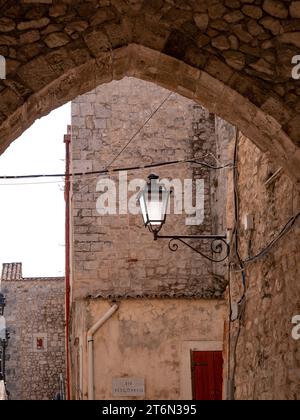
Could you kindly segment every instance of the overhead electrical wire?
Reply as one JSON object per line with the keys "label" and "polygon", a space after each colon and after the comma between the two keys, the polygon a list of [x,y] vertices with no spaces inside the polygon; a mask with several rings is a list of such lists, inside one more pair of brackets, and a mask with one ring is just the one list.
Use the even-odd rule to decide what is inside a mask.
{"label": "overhead electrical wire", "polygon": [[[104,169],[96,171],[80,172],[67,174],[65,173],[41,174],[17,175],[1,175],[0,180],[19,180],[34,179],[57,178],[67,178],[89,176],[110,175],[108,174],[124,171],[131,171],[147,169],[152,169],[165,166],[186,163],[196,164],[208,169],[215,170],[219,170],[232,167],[232,163],[224,165],[214,166],[206,162],[200,161],[193,159],[180,160],[143,165],[130,167],[110,169],[113,164],[122,154],[148,123],[157,113],[173,94],[171,91],[167,96],[151,114],[142,125],[116,155]],[[30,185],[30,183],[22,184],[16,184],[0,183],[0,185]],[[32,183],[31,185],[36,185],[36,183]],[[58,183],[62,181],[55,181]]]}
{"label": "overhead electrical wire", "polygon": [[[112,165],[122,154],[137,136],[141,133],[143,129],[147,124],[162,107],[167,101],[171,96],[174,92],[170,92],[168,95],[159,105],[150,115],[137,131],[134,134],[129,140],[113,158],[106,166],[105,169],[109,169]],[[84,188],[84,184],[83,186],[79,188],[78,192],[79,192]],[[93,178],[98,175],[98,174],[93,176]]]}
{"label": "overhead electrical wire", "polygon": [[[195,164],[212,170],[219,170],[228,168],[232,168],[233,164],[229,163],[221,166],[214,166],[206,162],[203,162],[192,159],[187,159],[185,160],[180,160],[165,162],[156,163],[137,166],[123,167],[111,169],[104,169],[96,171],[78,172],[68,174],[64,173],[48,174],[39,174],[17,175],[1,175],[0,178],[2,180],[37,179],[54,178],[77,177],[95,175],[108,175],[114,173],[125,171],[134,171],[148,169],[152,169],[160,167],[175,165],[185,163]],[[5,184],[0,184],[1,185],[7,185]]]}
{"label": "overhead electrical wire", "polygon": [[52,185],[65,184],[65,180],[57,180],[55,181],[35,182],[29,182],[11,183],[0,183],[0,186],[25,186],[48,185]]}
{"label": "overhead electrical wire", "polygon": [[135,133],[126,144],[126,145],[122,147],[122,148],[112,160],[106,167],[106,169],[107,169],[112,166],[112,165],[120,156],[127,148],[138,135],[139,134],[140,134],[143,129],[147,124],[157,113],[162,107],[169,99],[172,96],[173,92],[170,92],[168,95],[160,104],[151,114],[146,120],[144,123]]}

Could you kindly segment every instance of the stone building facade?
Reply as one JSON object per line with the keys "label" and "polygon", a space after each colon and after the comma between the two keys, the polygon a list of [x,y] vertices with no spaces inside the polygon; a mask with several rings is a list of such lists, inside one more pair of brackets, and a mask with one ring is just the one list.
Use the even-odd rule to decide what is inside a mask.
{"label": "stone building facade", "polygon": [[[231,339],[233,356],[237,335],[236,367],[235,383],[237,399],[260,400],[300,400],[300,341],[295,339],[292,334],[294,317],[300,314],[300,286],[299,282],[300,266],[299,262],[300,252],[299,240],[300,236],[299,216],[300,204],[300,196],[296,187],[276,162],[271,158],[269,153],[263,153],[241,133],[238,150],[238,167],[237,186],[239,206],[238,227],[239,252],[241,259],[245,261],[254,257],[262,251],[276,238],[286,224],[294,216],[299,214],[291,229],[275,246],[258,258],[245,264],[245,275],[246,287],[239,332],[238,321],[233,322]],[[233,302],[238,302],[243,295],[242,278],[241,271],[233,267],[231,279]],[[228,195],[228,229],[233,228],[233,196]],[[247,215],[254,219],[253,229],[245,229],[245,219]]]}
{"label": "stone building facade", "polygon": [[[128,198],[133,200],[134,188],[125,199],[120,184],[126,185],[138,178],[145,181],[151,172],[140,169],[127,171],[127,181],[119,177],[119,172],[111,172],[106,176],[80,176],[72,184],[71,211],[71,260],[72,330],[71,337],[72,359],[72,398],[85,399],[90,397],[88,390],[89,377],[87,332],[115,301],[118,305],[117,313],[94,337],[94,382],[95,398],[115,398],[112,385],[115,378],[142,377],[146,384],[145,399],[169,399],[192,398],[190,354],[192,350],[222,351],[225,315],[224,292],[227,286],[223,264],[217,270],[215,265],[182,246],[176,253],[171,252],[166,241],[154,242],[151,234],[143,226],[141,214],[129,214],[125,209]],[[71,173],[140,166],[162,162],[191,159],[201,160],[217,166],[217,141],[215,116],[193,102],[150,83],[131,78],[98,87],[95,91],[77,98],[72,104]],[[172,211],[164,228],[164,234],[197,234],[224,233],[225,224],[224,213],[226,196],[217,191],[225,178],[223,174],[207,170],[196,164],[181,163],[154,170],[163,179],[191,180],[195,189],[196,180],[203,180],[203,210],[196,224],[192,214],[176,214]],[[115,215],[99,215],[100,200],[106,191],[102,186],[103,180],[115,181],[118,202]],[[202,251],[209,254],[209,244],[203,243]],[[175,197],[183,201],[183,192]],[[139,131],[152,114],[151,120]],[[132,139],[137,130],[139,135]]]}
{"label": "stone building facade", "polygon": [[[87,331],[114,304],[118,305],[116,312],[94,337],[95,365],[95,398],[113,398],[112,380],[117,377],[143,377],[146,381],[146,393],[143,398],[192,398],[190,364],[186,355],[192,350],[222,350],[224,359],[224,398],[247,399],[299,399],[299,342],[292,337],[292,318],[299,314],[299,216],[286,236],[256,259],[246,262],[258,254],[274,239],[292,216],[299,213],[299,194],[295,185],[269,153],[260,150],[234,127],[191,102],[173,93],[169,98],[167,91],[147,83],[130,79],[100,87],[73,102],[72,153],[72,171],[92,171],[105,168],[138,127],[137,118],[143,114],[142,122],[150,113],[149,104],[167,99],[166,104],[140,136],[125,149],[113,167],[124,167],[169,160],[208,157],[211,153],[222,162],[233,162],[237,138],[236,168],[216,173],[199,171],[198,166],[182,166],[159,169],[160,177],[203,177],[205,181],[205,212],[207,216],[202,227],[185,227],[183,216],[169,216],[165,232],[227,232],[232,246],[229,277],[223,267],[206,263],[184,249],[174,255],[163,242],[153,243],[151,235],[143,229],[140,216],[100,216],[94,208],[100,195],[96,188],[98,178],[81,178],[74,183],[72,201],[72,341],[72,381],[74,398],[88,398]],[[235,221],[234,190],[238,206]],[[235,233],[238,241],[237,249],[240,260],[236,258]],[[141,170],[139,176],[146,178],[148,172]],[[137,175],[129,172],[129,180]],[[226,301],[223,294],[227,286]]]}
{"label": "stone building facade", "polygon": [[[72,184],[73,250],[73,298],[100,295],[105,297],[110,295],[168,293],[175,294],[183,290],[194,295],[196,291],[203,297],[220,298],[226,286],[224,282],[217,286],[212,275],[212,264],[200,258],[195,261],[191,251],[183,248],[179,253],[169,253],[168,244],[161,243],[153,244],[153,239],[142,225],[140,213],[128,215],[126,201],[120,189],[119,172],[100,177],[96,175],[79,177]],[[89,94],[80,97],[72,103],[72,135],[71,172],[85,172],[105,169],[126,168],[170,161],[190,159],[202,160],[216,166],[215,156],[216,150],[215,116],[193,102],[152,84],[130,78],[121,81],[102,86]],[[184,180],[204,179],[204,212],[199,215],[201,223],[192,220],[188,226],[190,216],[184,212],[178,216],[173,214],[174,203],[171,203],[171,213],[164,229],[164,233],[206,233],[219,229],[224,217],[223,211],[212,216],[218,174],[196,165],[182,163],[152,170],[157,172],[161,179],[180,180],[184,187]],[[116,214],[101,216],[97,209],[101,204],[101,197],[107,184],[103,180],[113,180],[116,186]],[[158,106],[166,100],[164,105],[144,128],[138,137],[130,143],[118,158],[114,159],[136,131]],[[121,172],[122,181],[127,174],[127,182],[138,179],[146,180],[151,170],[141,170]],[[134,196],[135,190],[128,192],[127,202]],[[177,200],[184,200],[183,192],[177,196]],[[199,275],[201,275],[201,288],[199,289]]]}
{"label": "stone building facade", "polygon": [[1,289],[6,298],[5,316],[6,320],[6,326],[10,336],[6,350],[6,379],[9,398],[13,400],[53,400],[60,389],[60,374],[65,381],[65,287],[64,278],[22,278],[22,266],[19,262],[13,264],[4,264],[1,279]]}

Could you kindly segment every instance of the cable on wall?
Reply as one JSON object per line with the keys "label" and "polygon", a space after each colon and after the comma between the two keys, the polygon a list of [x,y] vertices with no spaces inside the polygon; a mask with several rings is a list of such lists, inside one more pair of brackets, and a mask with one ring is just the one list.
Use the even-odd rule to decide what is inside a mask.
{"label": "cable on wall", "polygon": [[[239,136],[238,129],[237,133],[235,146],[233,168],[234,198],[234,205],[235,223],[233,231],[234,245],[234,255],[236,258],[239,266],[233,269],[233,263],[230,263],[229,268],[229,300],[230,316],[228,338],[228,367],[230,387],[230,399],[235,399],[235,383],[237,364],[237,350],[242,328],[242,320],[245,313],[245,306],[247,287],[247,283],[246,268],[248,264],[255,262],[266,256],[293,228],[300,217],[300,211],[291,217],[274,239],[268,244],[258,253],[254,256],[243,260],[239,253],[239,212],[240,204],[238,188],[238,181],[239,177],[238,170],[238,158]],[[239,308],[236,320],[232,319],[232,301],[231,278],[231,273],[240,271],[243,290],[241,298],[237,304],[238,308]],[[232,330],[231,325],[236,321],[238,322],[237,332],[233,344],[232,341]]]}
{"label": "cable on wall", "polygon": [[[238,162],[239,140],[240,132],[236,126],[236,134],[234,152],[233,172],[234,194],[234,208],[235,222],[233,231],[234,245],[234,255],[238,263],[239,269],[241,273],[243,290],[242,296],[237,304],[240,308],[245,300],[246,294],[246,275],[244,262],[243,262],[239,253],[239,211],[240,205],[238,189],[238,181],[239,177],[238,168]],[[231,339],[231,325],[234,321],[232,319],[232,305],[231,282],[231,273],[234,271],[231,263],[229,267],[229,299],[230,313],[228,346],[230,359],[228,363],[229,371],[230,394],[229,398],[235,400],[235,382],[237,363],[237,348],[241,330],[241,322],[244,312],[245,311],[240,311],[237,318],[238,324],[238,329],[235,338],[232,353],[231,349],[232,344]],[[231,358],[233,359],[232,373],[231,370]]]}
{"label": "cable on wall", "polygon": [[244,263],[247,264],[254,262],[262,258],[272,250],[275,246],[294,226],[297,221],[300,217],[300,212],[299,212],[291,218],[282,229],[278,235],[267,245],[256,255],[252,257],[245,260]]}

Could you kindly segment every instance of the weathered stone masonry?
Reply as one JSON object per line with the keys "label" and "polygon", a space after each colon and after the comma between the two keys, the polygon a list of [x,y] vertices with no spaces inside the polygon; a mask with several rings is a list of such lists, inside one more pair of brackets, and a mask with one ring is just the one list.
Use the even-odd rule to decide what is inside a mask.
{"label": "weathered stone masonry", "polygon": [[[259,0],[191,0],[174,2],[159,0],[137,0],[128,4],[121,0],[95,1],[70,0],[61,2],[53,0],[39,2],[0,0],[0,52],[7,60],[8,78],[0,83],[0,97],[1,151],[5,148],[39,117],[60,105],[107,82],[129,76],[148,80],[188,97],[235,125],[262,150],[271,152],[276,169],[281,165],[295,182],[300,180],[299,123],[299,80],[292,80],[292,57],[299,54],[299,1]],[[296,239],[287,239],[275,256],[275,264],[265,269],[265,261],[250,268],[247,312],[238,350],[237,396],[246,398],[279,396],[293,398],[298,395],[298,349],[288,334],[290,316],[299,311],[297,300],[298,251]],[[264,245],[266,237],[277,230],[291,213],[290,209],[274,219],[271,213],[266,224],[266,215],[276,202],[288,207],[286,187],[289,191],[292,185],[284,176],[276,182],[275,188],[266,194],[264,183],[265,173],[256,186],[255,181],[261,170],[247,161],[240,169],[240,184],[247,187],[242,194],[246,212],[255,207],[261,215],[252,245],[254,251]],[[251,146],[244,151],[250,157],[260,153]],[[241,238],[245,243],[242,254],[247,257],[249,237]],[[80,293],[94,281],[92,277],[83,284]],[[279,289],[282,277],[286,286],[280,291],[274,289],[276,282]],[[278,306],[284,313],[278,319]],[[123,288],[128,286],[128,279],[124,280]]]}
{"label": "weathered stone masonry", "polygon": [[[212,264],[193,254],[190,250],[183,247],[176,253],[169,251],[168,242],[160,241],[154,242],[148,230],[144,228],[141,215],[123,214],[101,216],[97,213],[96,204],[101,194],[97,190],[98,176],[78,178],[72,185],[73,255],[73,298],[90,296],[141,295],[188,295],[209,298],[221,298],[227,281],[214,278]],[[121,81],[102,86],[95,91],[80,97],[72,103],[73,122],[72,129],[72,172],[96,171],[105,167],[114,158],[129,139],[164,99],[168,98],[166,103],[114,163],[112,167],[123,167],[138,166],[144,163],[155,163],[181,159],[198,159],[216,165],[215,156],[216,150],[215,117],[201,107],[188,100],[154,85],[130,77]],[[185,179],[204,179],[204,219],[200,226],[185,226],[187,214],[174,215],[173,210],[163,231],[167,234],[217,233],[218,226],[212,225],[212,208],[216,205],[210,196],[215,189],[214,181],[219,175],[198,165],[182,164],[159,168],[155,171],[163,179],[178,179],[183,183]],[[137,178],[146,179],[150,171],[140,170],[128,172],[128,181]],[[224,213],[225,196],[219,198],[219,215]],[[117,185],[117,200],[119,196],[119,182],[118,175],[108,175]],[[134,193],[128,192],[128,200]]]}
{"label": "weathered stone masonry", "polygon": [[[87,369],[86,332],[109,308],[112,301],[118,301],[119,311],[94,337],[95,364],[95,398],[112,399],[112,379],[120,377],[143,377],[146,383],[145,399],[169,399],[192,398],[190,356],[191,349],[222,350],[225,313],[226,309],[223,298],[226,283],[223,267],[216,273],[214,265],[181,246],[176,253],[171,252],[166,241],[153,242],[153,236],[144,228],[141,215],[121,214],[100,216],[95,207],[101,194],[96,189],[100,176],[78,177],[72,184],[72,314],[72,397],[79,399],[87,399]],[[113,164],[112,168],[133,166],[182,159],[198,159],[216,165],[217,141],[215,130],[215,116],[192,101],[147,82],[132,78],[126,78],[121,81],[106,84],[72,102],[72,136],[71,171],[95,171],[106,167],[159,105],[167,99],[161,108]],[[163,229],[166,234],[183,233],[215,233],[224,228],[225,195],[218,194],[218,185],[222,187],[222,178],[218,173],[190,164],[180,164],[155,169],[160,178],[186,180],[204,179],[205,194],[203,223],[199,226],[185,226],[186,214],[170,215]],[[150,170],[128,171],[128,181],[138,178],[146,180]],[[106,177],[116,182],[118,199],[119,176],[111,173]],[[134,193],[129,191],[128,198]],[[223,172],[223,181],[227,178]]]}
{"label": "weathered stone masonry", "polygon": [[186,1],[138,0],[129,3],[122,0],[89,1],[75,0],[62,1],[50,0],[40,2],[0,0],[0,52],[7,60],[7,79],[0,82],[0,104],[1,150],[3,150],[39,117],[79,95],[90,91],[99,85],[126,76],[133,76],[148,80],[193,99],[224,119],[237,126],[263,150],[269,150],[276,159],[297,182],[300,178],[299,125],[300,121],[299,96],[300,81],[292,78],[292,59],[300,50],[299,1],[259,0],[190,0]]}
{"label": "weathered stone masonry", "polygon": [[6,355],[6,371],[7,387],[11,400],[52,400],[59,390],[60,373],[65,380],[65,313],[64,309],[65,289],[64,278],[23,278],[21,264],[4,264],[1,282],[1,288],[6,297],[5,316],[8,330],[10,334]]}
{"label": "weathered stone masonry", "polygon": [[[236,354],[237,361],[235,382],[237,399],[260,400],[300,400],[300,342],[292,339],[292,318],[300,313],[300,266],[299,262],[300,252],[300,230],[299,219],[293,228],[267,255],[250,264],[246,264],[246,276],[247,284],[245,312],[241,322],[241,331]],[[239,218],[239,243],[240,255],[243,260],[260,252],[280,231],[290,218],[300,211],[300,197],[294,185],[282,171],[278,173],[279,166],[271,159],[269,154],[262,154],[245,136],[241,135],[239,144],[238,187],[240,205]],[[242,283],[241,272],[232,273],[232,300],[237,302],[242,294]],[[254,216],[254,231],[245,231],[244,219],[247,214]],[[237,321],[232,325],[232,346],[234,346],[237,329]],[[228,229],[234,225],[228,218]],[[269,182],[271,175],[278,174]],[[228,196],[231,204],[232,197]],[[229,217],[233,213],[229,210]]]}

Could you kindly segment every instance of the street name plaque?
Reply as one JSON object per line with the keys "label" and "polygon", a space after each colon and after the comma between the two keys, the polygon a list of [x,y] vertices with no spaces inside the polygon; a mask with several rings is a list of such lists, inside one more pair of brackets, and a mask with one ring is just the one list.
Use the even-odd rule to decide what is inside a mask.
{"label": "street name plaque", "polygon": [[131,397],[135,396],[137,397],[141,397],[145,396],[145,382],[143,378],[113,378],[112,388],[112,392],[113,396],[120,397]]}

